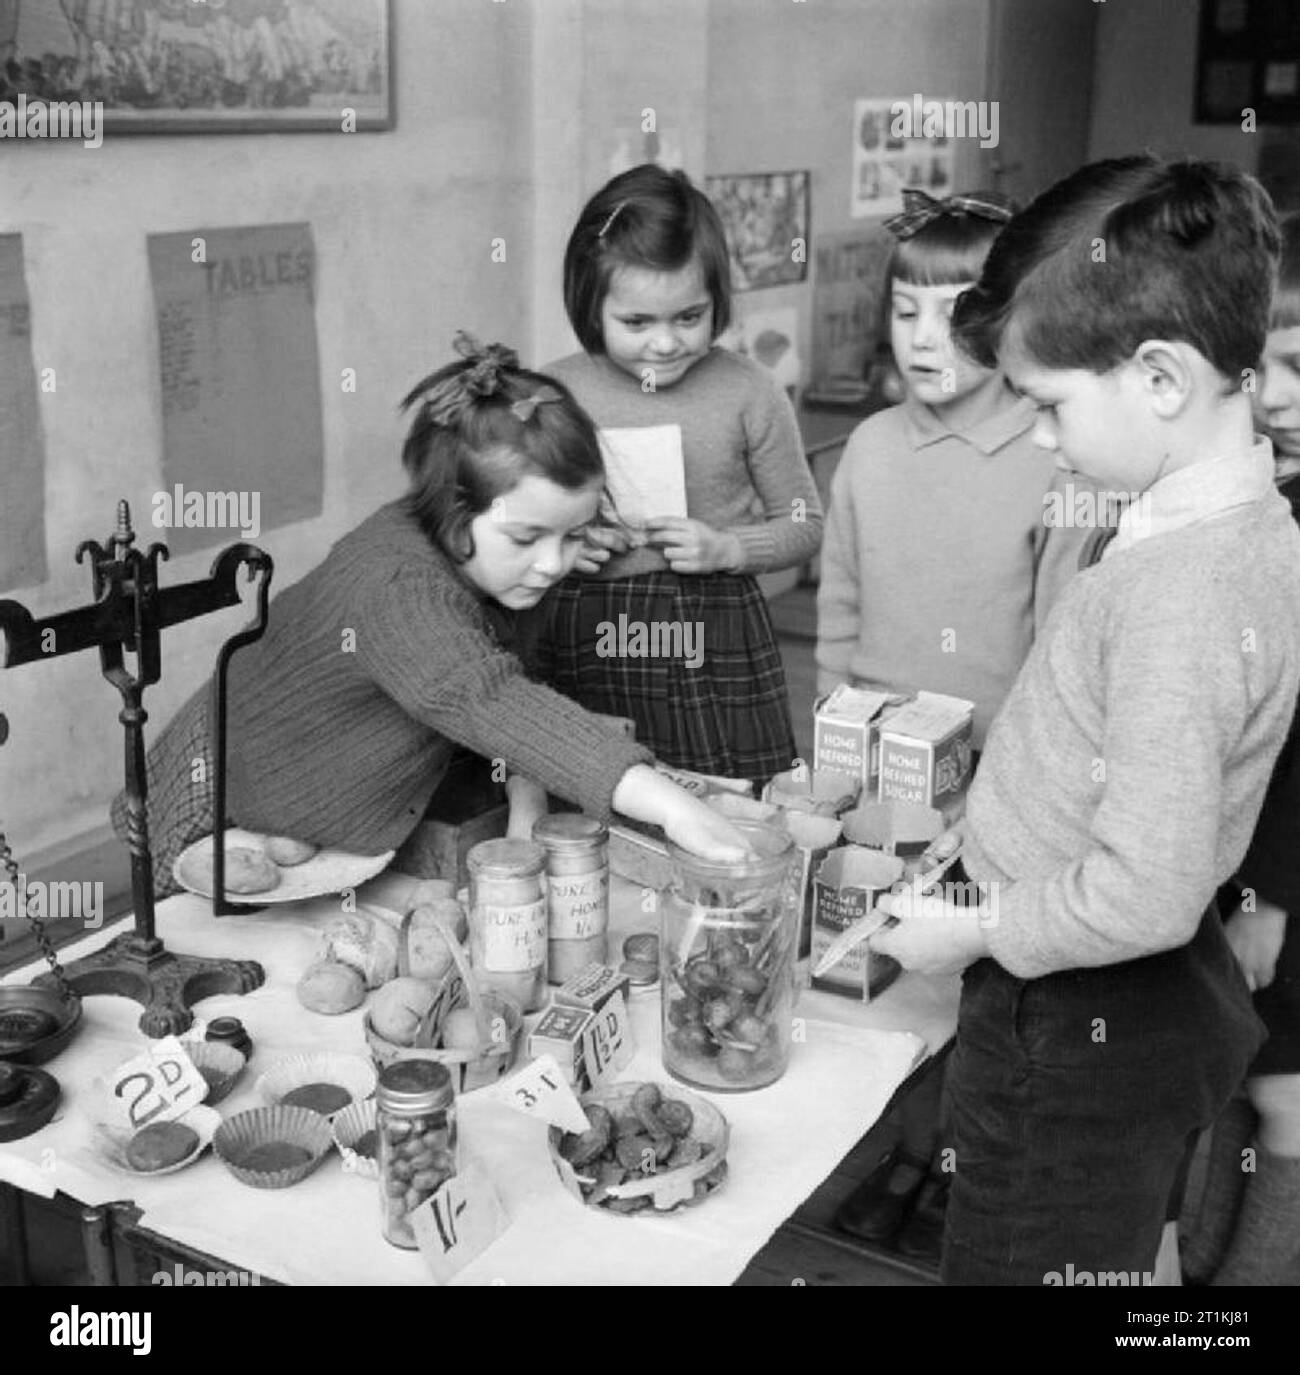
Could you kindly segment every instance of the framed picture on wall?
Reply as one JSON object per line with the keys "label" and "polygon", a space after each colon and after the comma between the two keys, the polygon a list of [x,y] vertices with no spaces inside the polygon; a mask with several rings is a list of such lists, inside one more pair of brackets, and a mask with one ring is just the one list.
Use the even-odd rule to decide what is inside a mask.
{"label": "framed picture on wall", "polygon": [[1247,110],[1253,111],[1255,124],[1300,123],[1300,7],[1295,0],[1201,0],[1196,76],[1196,122],[1201,123],[1242,124]]}
{"label": "framed picture on wall", "polygon": [[719,213],[726,231],[731,266],[733,291],[745,291],[806,280],[809,224],[809,174],[806,170],[775,173],[707,176],[706,191]]}
{"label": "framed picture on wall", "polygon": [[106,135],[381,130],[393,127],[390,0],[0,0],[0,101],[22,114],[57,103],[85,103],[103,110],[96,120]]}

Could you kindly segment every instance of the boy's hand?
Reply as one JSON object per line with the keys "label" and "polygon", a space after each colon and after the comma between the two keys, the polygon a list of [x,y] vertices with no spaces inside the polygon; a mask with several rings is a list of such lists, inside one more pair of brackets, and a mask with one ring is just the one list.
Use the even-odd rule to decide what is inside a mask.
{"label": "boy's hand", "polygon": [[739,540],[733,533],[717,531],[703,522],[683,517],[659,517],[648,520],[646,526],[649,544],[661,549],[672,571],[681,574],[700,574],[735,571],[744,564],[744,553]]}
{"label": "boy's hand", "polygon": [[1285,936],[1287,913],[1279,907],[1260,900],[1254,912],[1247,912],[1238,907],[1225,922],[1225,935],[1242,971],[1251,992],[1268,987],[1274,980],[1277,960]]}
{"label": "boy's hand", "polygon": [[868,942],[871,949],[891,956],[907,969],[926,974],[950,974],[959,972],[989,952],[983,922],[989,915],[984,907],[960,907],[933,896],[918,896],[916,887],[885,895],[878,904],[879,908],[895,918],[898,923],[871,936]]}
{"label": "boy's hand", "polygon": [[583,545],[573,566],[574,571],[586,574],[593,574],[599,571],[612,555],[625,553],[631,546],[631,539],[624,529],[607,525],[593,525],[586,532]]}

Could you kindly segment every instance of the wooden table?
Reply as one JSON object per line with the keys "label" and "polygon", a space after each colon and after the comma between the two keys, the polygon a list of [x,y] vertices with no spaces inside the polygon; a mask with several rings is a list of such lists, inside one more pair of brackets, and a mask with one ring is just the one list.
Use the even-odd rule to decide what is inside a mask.
{"label": "wooden table", "polygon": [[[153,1274],[178,1264],[189,1271],[226,1272],[233,1267],[215,1256],[177,1242],[175,1238],[139,1225],[139,1214],[128,1201],[112,1202],[90,1209],[64,1194],[38,1203],[10,1185],[0,1186],[0,1222],[11,1249],[9,1282],[23,1283],[26,1277],[23,1232],[32,1233],[31,1218],[43,1209],[59,1211],[83,1247],[85,1271],[92,1284],[150,1284]],[[946,1042],[955,1023],[957,981],[905,976],[869,1007],[823,993],[804,992],[797,1009],[798,1015],[847,1026],[865,1026],[884,1031],[910,1031],[922,1038],[930,1054]],[[628,891],[614,903],[616,936],[646,922]],[[49,1066],[58,1077],[58,1059]],[[130,1192],[130,1182],[124,1180],[124,1193]]]}

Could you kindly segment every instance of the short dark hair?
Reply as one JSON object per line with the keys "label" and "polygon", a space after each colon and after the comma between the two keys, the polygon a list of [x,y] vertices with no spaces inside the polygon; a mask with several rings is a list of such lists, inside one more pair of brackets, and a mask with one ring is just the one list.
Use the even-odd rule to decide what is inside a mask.
{"label": "short dark hair", "polygon": [[402,462],[411,480],[406,502],[427,536],[455,562],[462,563],[475,555],[469,523],[526,476],[539,475],[571,491],[604,479],[604,465],[594,423],[565,386],[551,376],[505,364],[496,369],[490,394],[467,395],[464,406],[452,418],[440,418],[430,395],[446,396],[448,380],[474,372],[480,360],[465,358],[434,371],[414,387],[400,403],[403,411],[420,406],[402,448]]}
{"label": "short dark hair", "polygon": [[713,305],[712,332],[715,339],[729,326],[731,314],[730,264],[724,228],[715,207],[684,173],[647,163],[614,177],[588,200],[568,240],[564,260],[564,299],[567,315],[583,349],[596,355],[605,352],[600,313],[615,270],[628,266],[666,272],[678,271],[697,260]]}
{"label": "short dark hair", "polygon": [[[917,286],[954,285],[977,281],[991,245],[1006,223],[947,205],[935,217],[914,233],[895,242],[889,261],[887,283],[895,279]],[[981,191],[973,194],[981,201],[1014,212],[1014,202],[996,193]]]}
{"label": "short dark hair", "polygon": [[1277,289],[1273,301],[1269,324],[1271,329],[1288,329],[1300,326],[1300,212],[1293,212],[1283,218],[1280,224],[1281,248]]}
{"label": "short dark hair", "polygon": [[959,299],[953,316],[954,339],[977,360],[991,366],[1004,332],[1014,319],[1022,346],[1042,366],[1104,373],[1121,364],[1148,338],[1167,338],[1192,344],[1223,376],[1235,378],[1258,362],[1267,328],[1279,246],[1276,218],[1268,195],[1256,180],[1232,166],[1196,160],[1162,162],[1148,155],[1090,163],[1043,193],[1003,229],[991,248],[978,284]]}

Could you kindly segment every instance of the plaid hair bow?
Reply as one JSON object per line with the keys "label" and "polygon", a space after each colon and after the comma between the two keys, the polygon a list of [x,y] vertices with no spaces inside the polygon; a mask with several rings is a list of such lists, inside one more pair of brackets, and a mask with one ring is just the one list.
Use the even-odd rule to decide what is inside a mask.
{"label": "plaid hair bow", "polygon": [[948,214],[959,212],[993,222],[1004,223],[1012,218],[1013,212],[1004,204],[979,193],[954,195],[942,200],[937,200],[921,189],[908,188],[902,191],[903,212],[884,221],[884,228],[900,240],[908,239],[934,221]]}
{"label": "plaid hair bow", "polygon": [[483,347],[469,332],[462,330],[455,335],[453,346],[457,353],[473,364],[446,377],[426,394],[424,407],[427,421],[438,426],[452,426],[476,400],[494,395],[499,388],[502,370],[516,370],[519,365],[518,354],[512,349],[497,342]]}

